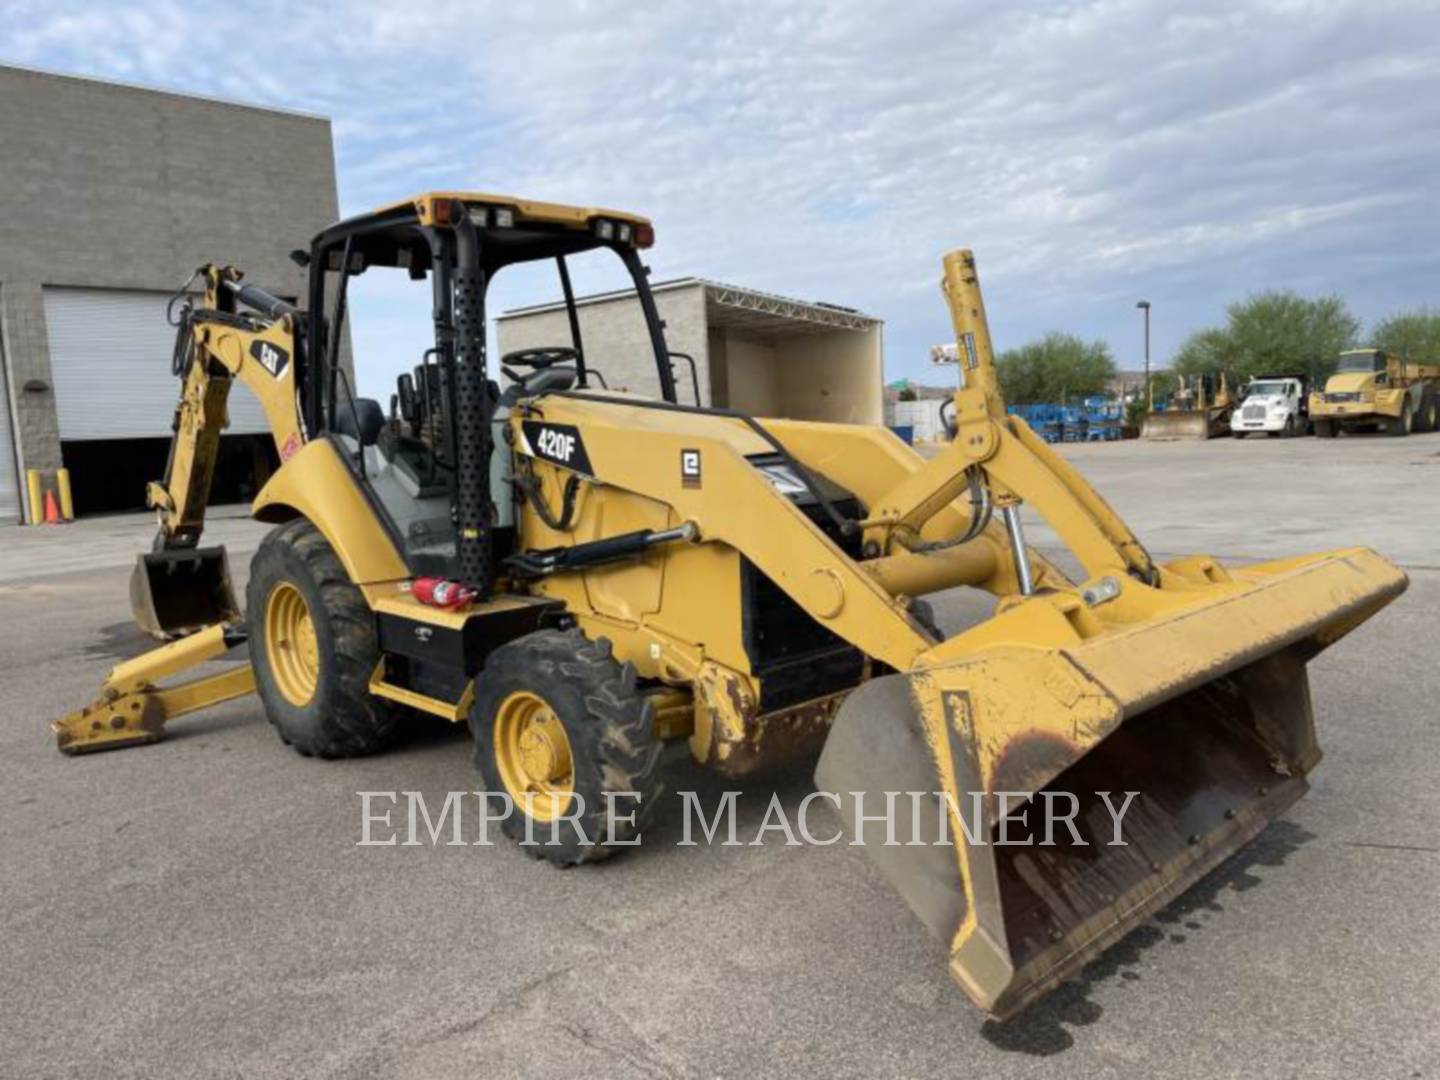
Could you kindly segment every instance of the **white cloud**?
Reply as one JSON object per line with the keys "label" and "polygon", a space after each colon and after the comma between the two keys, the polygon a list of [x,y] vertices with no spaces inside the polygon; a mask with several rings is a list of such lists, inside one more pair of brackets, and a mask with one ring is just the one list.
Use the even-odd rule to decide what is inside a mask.
{"label": "white cloud", "polygon": [[445,3],[403,6],[378,1],[317,9],[261,2],[232,6],[9,4],[0,37],[0,58],[320,111],[334,118],[344,210],[355,212],[426,187],[465,186],[637,209],[657,219],[656,275],[694,273],[861,307],[886,318],[891,373],[926,374],[925,346],[946,336],[947,319],[934,288],[942,251],[961,244],[977,249],[1001,343],[1059,328],[1112,339],[1123,362],[1139,344],[1133,297],[1152,299],[1159,356],[1189,329],[1218,318],[1223,303],[1263,286],[1342,292],[1370,319],[1395,306],[1436,300],[1437,218],[1427,196],[1440,162],[1434,139],[1440,104],[1431,84],[1440,56],[1440,12],[1430,3],[1215,3],[1184,12],[1158,0],[1023,5],[711,3],[642,5],[615,0],[539,5]]}

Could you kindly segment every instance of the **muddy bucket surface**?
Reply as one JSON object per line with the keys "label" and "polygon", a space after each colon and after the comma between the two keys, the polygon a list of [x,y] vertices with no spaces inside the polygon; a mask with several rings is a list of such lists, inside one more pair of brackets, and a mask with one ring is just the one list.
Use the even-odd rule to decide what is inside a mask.
{"label": "muddy bucket surface", "polygon": [[239,619],[239,609],[234,597],[226,552],[223,546],[148,553],[140,556],[132,573],[130,589],[132,609],[137,625],[157,638],[170,638],[191,633],[208,626]]}
{"label": "muddy bucket surface", "polygon": [[[948,949],[951,975],[979,1006],[997,1017],[1012,1015],[1053,988],[1246,844],[1305,792],[1305,775],[1319,760],[1306,669],[1309,659],[1402,591],[1405,576],[1371,553],[1359,549],[1309,561],[1256,569],[1249,582],[1234,583],[1161,617],[1061,647],[990,647],[913,673],[876,678],[853,693],[837,717],[816,771],[817,787],[838,795],[842,823],[905,901]],[[887,792],[926,793],[898,800],[903,812],[889,812]]]}

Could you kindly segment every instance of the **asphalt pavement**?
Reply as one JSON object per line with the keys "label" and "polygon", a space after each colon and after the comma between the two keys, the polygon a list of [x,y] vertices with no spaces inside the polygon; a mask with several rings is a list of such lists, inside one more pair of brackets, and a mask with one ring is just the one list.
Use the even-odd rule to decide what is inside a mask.
{"label": "asphalt pavement", "polygon": [[[772,832],[759,847],[682,846],[675,795],[641,848],[598,866],[557,872],[509,845],[361,847],[361,791],[419,791],[436,807],[450,790],[475,787],[465,733],[424,722],[403,746],[380,757],[334,763],[303,759],[280,744],[252,697],[176,723],[171,738],[155,746],[69,760],[56,752],[46,722],[90,699],[108,666],[146,646],[128,621],[127,565],[154,530],[140,515],[0,533],[0,801],[0,1075],[20,1077],[670,1077],[907,1076],[1430,1077],[1440,1072],[1440,929],[1428,922],[1440,889],[1439,723],[1440,435],[1407,438],[1067,446],[1066,451],[1155,551],[1253,559],[1366,543],[1410,570],[1410,591],[1311,665],[1316,721],[1325,756],[1309,795],[1242,852],[1048,998],[1006,1025],[986,1021],[950,981],[942,951],[855,848],[787,846]],[[792,812],[811,787],[807,768],[748,784],[738,832],[752,836],[774,791]],[[263,529],[223,513],[237,579]],[[715,794],[718,782],[681,758],[671,763],[670,788]],[[942,597],[938,615],[951,627],[975,612],[961,597]]]}

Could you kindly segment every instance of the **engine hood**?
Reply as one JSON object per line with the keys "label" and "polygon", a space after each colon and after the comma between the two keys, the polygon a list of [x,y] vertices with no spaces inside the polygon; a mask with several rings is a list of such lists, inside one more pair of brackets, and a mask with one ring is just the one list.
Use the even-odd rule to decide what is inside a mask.
{"label": "engine hood", "polygon": [[1363,372],[1347,372],[1334,374],[1328,379],[1325,389],[1327,393],[1352,393],[1373,390],[1375,385],[1375,373]]}

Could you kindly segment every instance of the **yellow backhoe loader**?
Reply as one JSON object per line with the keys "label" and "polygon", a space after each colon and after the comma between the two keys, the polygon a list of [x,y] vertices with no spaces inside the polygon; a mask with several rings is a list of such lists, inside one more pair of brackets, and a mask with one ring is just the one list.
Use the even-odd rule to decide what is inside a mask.
{"label": "yellow backhoe loader", "polygon": [[[158,740],[178,714],[255,690],[270,722],[299,753],[333,758],[381,750],[415,709],[469,725],[482,784],[518,805],[505,828],[553,838],[530,851],[562,865],[598,859],[641,830],[657,799],[662,744],[685,739],[693,758],[729,777],[819,752],[817,783],[864,811],[842,814],[884,874],[944,944],[954,977],[980,1007],[1003,1017],[1036,998],[1247,842],[1297,798],[1318,759],[1305,663],[1404,590],[1404,574],[1362,547],[1236,568],[1199,555],[1158,563],[1096,492],[1002,404],[974,262],[963,249],[943,258],[943,292],[955,324],[963,386],[954,394],[954,439],[927,461],[882,428],[770,419],[681,403],[642,255],[654,228],[638,216],[481,194],[433,193],[328,227],[297,257],[311,272],[304,311],[243,283],[234,269],[204,267],[205,295],[182,313],[175,364],[183,385],[167,476],[149,491],[161,523],[155,551],[137,566],[134,595],[141,624],[174,640],[114,669],[98,702],[54,723],[61,750],[74,753]],[[252,560],[244,615],[231,596],[223,551],[198,547],[211,466],[231,384],[239,379],[262,400],[282,463],[254,502],[254,517],[274,525]],[[350,394],[341,359],[347,283],[358,274],[399,272],[431,285],[435,341],[419,371],[398,376],[394,415]],[[603,389],[586,355],[566,260],[596,250],[617,257],[639,298],[660,398]],[[564,293],[570,340],[505,355],[502,393],[486,354],[486,288],[509,266],[552,264]],[[947,638],[922,597],[958,585],[989,591],[998,600],[992,618]],[[1063,794],[1078,808],[1053,846],[995,844],[1022,811]],[[1074,581],[1025,542],[1021,506],[1048,521],[1082,569]],[[431,606],[415,583],[428,575],[454,580],[476,594],[457,608]],[[250,661],[185,684],[165,681],[248,640]],[[1124,844],[1114,844],[1108,798],[1131,792]],[[638,813],[606,813],[606,795],[638,794]],[[920,793],[885,821],[886,793]]]}

